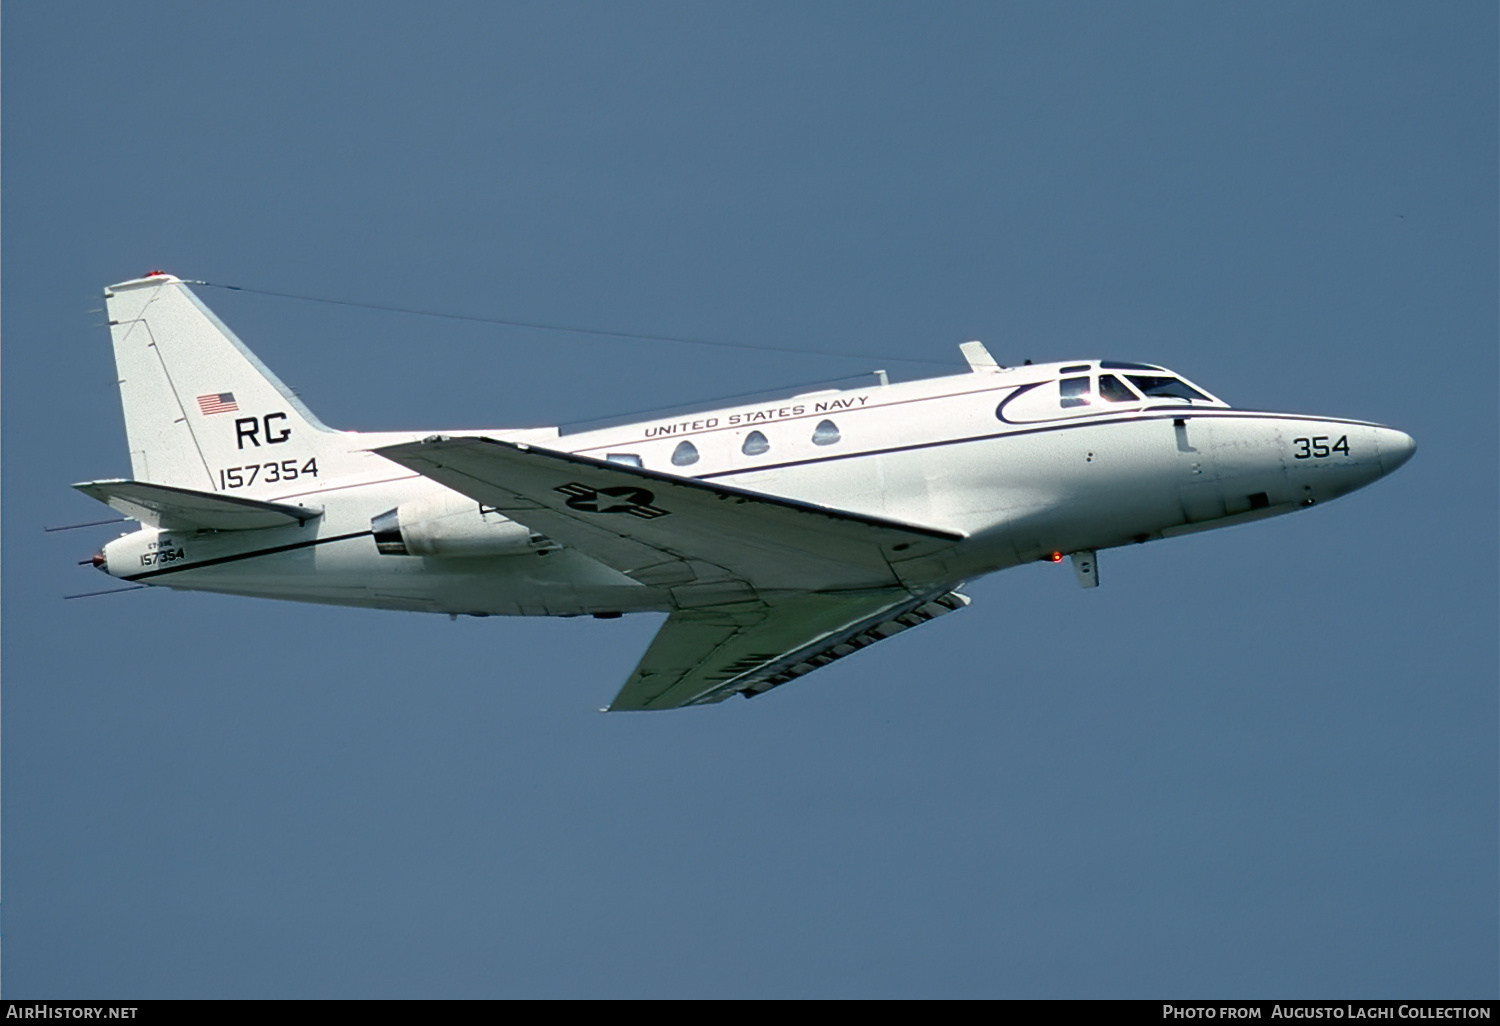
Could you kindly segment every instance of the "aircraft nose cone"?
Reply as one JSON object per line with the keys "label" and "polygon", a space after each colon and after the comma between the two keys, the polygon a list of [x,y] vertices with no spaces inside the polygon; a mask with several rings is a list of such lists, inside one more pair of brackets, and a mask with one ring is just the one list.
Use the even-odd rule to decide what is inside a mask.
{"label": "aircraft nose cone", "polygon": [[1383,474],[1390,474],[1407,462],[1416,451],[1416,444],[1413,438],[1405,433],[1395,429],[1381,428],[1377,437],[1377,445],[1380,463]]}

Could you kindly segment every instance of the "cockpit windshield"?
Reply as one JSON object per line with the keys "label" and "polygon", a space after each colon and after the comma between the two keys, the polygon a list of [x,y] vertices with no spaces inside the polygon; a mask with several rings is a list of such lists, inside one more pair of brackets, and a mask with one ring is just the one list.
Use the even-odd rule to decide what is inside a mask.
{"label": "cockpit windshield", "polygon": [[1128,375],[1128,380],[1148,398],[1172,398],[1190,401],[1210,402],[1209,398],[1174,376],[1160,376]]}
{"label": "cockpit windshield", "polygon": [[1141,405],[1165,400],[1191,404],[1224,405],[1163,367],[1112,362],[1060,366],[1058,378],[1022,386],[1004,400],[996,412],[1001,421],[1024,423],[1118,412],[1132,404]]}

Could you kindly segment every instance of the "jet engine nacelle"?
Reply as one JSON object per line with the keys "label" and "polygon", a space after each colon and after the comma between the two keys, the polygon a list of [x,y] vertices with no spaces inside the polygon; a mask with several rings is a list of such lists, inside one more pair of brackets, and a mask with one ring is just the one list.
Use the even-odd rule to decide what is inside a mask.
{"label": "jet engine nacelle", "polygon": [[440,494],[406,503],[372,518],[371,528],[379,553],[390,555],[457,557],[493,557],[545,552],[558,547],[544,537],[463,495],[448,490]]}

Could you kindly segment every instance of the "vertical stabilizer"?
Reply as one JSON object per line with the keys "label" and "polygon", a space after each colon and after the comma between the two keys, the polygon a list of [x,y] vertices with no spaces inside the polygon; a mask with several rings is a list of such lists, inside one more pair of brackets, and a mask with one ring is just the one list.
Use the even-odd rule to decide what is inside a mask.
{"label": "vertical stabilizer", "polygon": [[[328,429],[174,276],[158,273],[108,287],[105,291],[134,479],[210,491],[240,489],[255,492],[284,479],[282,465],[300,470],[310,458],[323,461],[322,473],[339,470],[351,457],[353,434]],[[248,465],[262,468],[251,478]]]}

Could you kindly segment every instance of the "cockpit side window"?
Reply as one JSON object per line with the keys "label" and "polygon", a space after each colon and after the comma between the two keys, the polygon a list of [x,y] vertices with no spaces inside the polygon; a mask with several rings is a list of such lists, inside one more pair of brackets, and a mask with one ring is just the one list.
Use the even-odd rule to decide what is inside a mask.
{"label": "cockpit side window", "polygon": [[1173,398],[1194,401],[1211,402],[1207,397],[1176,377],[1162,376],[1127,375],[1129,381],[1148,398]]}
{"label": "cockpit side window", "polygon": [[1064,378],[1059,381],[1061,406],[1065,409],[1090,405],[1091,386],[1089,377],[1082,377]]}
{"label": "cockpit side window", "polygon": [[1103,399],[1110,402],[1137,402],[1138,398],[1132,390],[1117,377],[1111,374],[1100,375],[1098,382],[1098,392]]}

